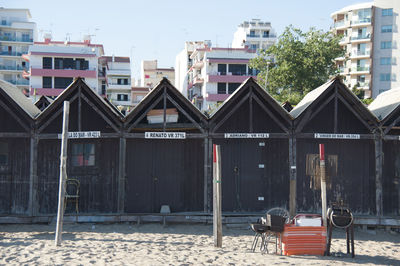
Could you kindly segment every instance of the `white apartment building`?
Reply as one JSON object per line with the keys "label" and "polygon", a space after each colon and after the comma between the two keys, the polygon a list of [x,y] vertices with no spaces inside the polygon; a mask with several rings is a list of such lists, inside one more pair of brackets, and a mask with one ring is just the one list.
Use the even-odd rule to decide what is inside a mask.
{"label": "white apartment building", "polygon": [[227,99],[247,78],[252,77],[256,78],[257,72],[249,67],[249,60],[257,56],[254,50],[250,50],[246,48],[216,48],[206,47],[195,49],[190,58],[193,62],[188,72],[188,97],[201,111],[209,111],[213,109],[220,103]]}
{"label": "white apartment building", "polygon": [[141,87],[143,87],[154,88],[163,78],[167,78],[173,85],[175,82],[175,71],[173,67],[169,68],[160,68],[159,69],[157,60],[142,60],[141,65]]}
{"label": "white apartment building", "polygon": [[340,70],[340,74],[345,77],[345,83],[350,89],[357,87],[364,90],[365,94],[365,98],[375,97],[382,92],[399,86],[399,77],[396,76],[400,69],[396,62],[399,58],[400,54],[397,45],[399,39],[398,24],[396,21],[396,16],[400,11],[400,1],[392,0],[375,0],[374,2],[370,2],[353,5],[344,8],[331,14],[334,23],[333,30],[335,34],[343,35],[340,45],[346,50],[345,57],[335,59]]}
{"label": "white apartment building", "polygon": [[99,58],[99,79],[98,79],[101,95],[106,95],[108,100],[112,103],[117,106],[122,110],[128,110],[132,106],[131,99],[131,78],[130,59],[129,57],[107,56],[103,56]]}
{"label": "white apartment building", "polygon": [[66,87],[70,85],[75,77],[80,77],[84,78],[86,83],[94,90],[101,95],[103,93],[99,86],[98,75],[98,63],[99,57],[104,55],[104,49],[102,45],[96,44],[91,44],[89,35],[85,37],[83,42],[70,42],[52,41],[50,35],[46,35],[44,42],[35,42],[29,49],[28,54],[22,56],[31,64],[27,76],[29,79],[30,94],[34,101],[42,95],[54,97],[58,96]]}
{"label": "white apartment building", "polygon": [[276,34],[275,30],[271,26],[271,22],[264,22],[259,19],[253,19],[250,21],[245,21],[238,26],[237,30],[234,34],[234,36],[232,44],[232,48],[245,48],[246,46],[250,49],[256,50],[261,49],[266,49],[271,46],[276,42]]}
{"label": "white apartment building", "polygon": [[30,45],[35,41],[37,36],[36,23],[31,22],[31,15],[29,9],[17,9],[0,7],[0,78],[13,84],[20,88],[27,95],[29,91],[29,81],[23,78],[23,71],[29,67],[29,64],[22,59],[21,55],[27,53]]}
{"label": "white apartment building", "polygon": [[189,79],[189,72],[192,66],[192,61],[191,56],[196,49],[211,47],[211,41],[207,40],[205,41],[189,41],[185,42],[185,46],[183,50],[176,56],[175,65],[175,86],[187,99],[189,94],[188,88],[189,82],[188,77]]}

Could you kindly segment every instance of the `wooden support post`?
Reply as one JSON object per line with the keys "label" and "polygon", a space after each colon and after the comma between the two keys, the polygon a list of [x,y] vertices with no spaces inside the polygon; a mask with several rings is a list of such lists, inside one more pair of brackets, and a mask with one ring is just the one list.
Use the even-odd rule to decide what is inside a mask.
{"label": "wooden support post", "polygon": [[296,204],[297,184],[296,175],[297,171],[296,166],[296,139],[294,135],[291,135],[289,139],[289,161],[290,185],[289,206],[289,212],[291,217],[294,217],[296,214]]}
{"label": "wooden support post", "polygon": [[38,202],[37,198],[38,180],[37,171],[38,141],[35,132],[31,132],[30,145],[30,180],[29,201],[29,209],[28,211],[30,216],[35,216],[37,213],[37,202]]}
{"label": "wooden support post", "polygon": [[210,162],[208,160],[209,157],[208,156],[209,151],[208,150],[208,138],[204,138],[204,180],[203,178],[204,185],[203,183],[204,191],[203,198],[204,203],[203,205],[205,214],[208,210],[208,178],[209,166]]}
{"label": "wooden support post", "polygon": [[324,144],[319,144],[320,163],[321,185],[321,192],[322,208],[322,212],[323,226],[326,227],[327,227],[327,206],[326,187],[326,183],[325,164],[325,157]]}
{"label": "wooden support post", "polygon": [[213,161],[213,223],[214,247],[222,247],[222,209],[221,202],[222,204],[221,197],[221,159],[220,146],[213,144],[213,152],[214,156]]}
{"label": "wooden support post", "polygon": [[375,153],[376,175],[375,179],[376,189],[376,213],[378,217],[382,217],[383,213],[383,206],[382,189],[383,191],[382,184],[382,169],[383,165],[382,146],[382,137],[376,133],[375,138]]}
{"label": "wooden support post", "polygon": [[118,186],[118,212],[120,213],[124,213],[125,206],[125,187],[126,181],[125,183],[126,173],[126,138],[123,136],[121,136],[119,146],[119,165]]}
{"label": "wooden support post", "polygon": [[211,138],[209,138],[208,141],[208,157],[207,161],[208,165],[207,174],[207,212],[211,214],[212,199],[213,187],[212,189],[213,169],[213,142]]}
{"label": "wooden support post", "polygon": [[62,140],[61,144],[60,167],[59,193],[58,204],[57,221],[55,238],[55,242],[56,246],[61,246],[62,236],[63,219],[64,211],[65,184],[67,176],[66,166],[67,160],[67,151],[68,137],[69,115],[69,102],[64,100],[64,113],[63,117]]}

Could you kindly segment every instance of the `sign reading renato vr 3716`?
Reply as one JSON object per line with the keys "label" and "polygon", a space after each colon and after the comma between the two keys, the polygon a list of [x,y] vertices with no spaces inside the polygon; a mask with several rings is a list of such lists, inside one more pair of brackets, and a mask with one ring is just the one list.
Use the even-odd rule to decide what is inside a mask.
{"label": "sign reading renato vr 3716", "polygon": [[145,132],[145,138],[148,139],[186,139],[186,133],[184,132]]}
{"label": "sign reading renato vr 3716", "polygon": [[[81,131],[77,132],[68,132],[68,139],[72,139],[89,138],[100,138],[101,134],[100,131]],[[62,134],[58,134],[58,138],[60,139],[62,138]]]}

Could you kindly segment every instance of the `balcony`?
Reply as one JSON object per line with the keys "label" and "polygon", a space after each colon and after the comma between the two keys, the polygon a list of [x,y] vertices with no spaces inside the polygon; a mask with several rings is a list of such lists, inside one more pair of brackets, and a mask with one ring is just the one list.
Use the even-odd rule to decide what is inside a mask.
{"label": "balcony", "polygon": [[351,71],[351,74],[368,74],[370,70],[370,66],[356,66],[358,67],[353,67]]}
{"label": "balcony", "polygon": [[350,38],[351,42],[359,42],[370,41],[371,35],[369,34],[365,35],[353,36]]}
{"label": "balcony", "polygon": [[364,81],[366,82],[357,82],[358,87],[363,88],[369,88],[369,83],[371,82],[368,81]]}
{"label": "balcony", "polygon": [[11,36],[0,36],[0,41],[4,41],[11,42],[9,41],[16,42],[28,42],[32,43],[33,41],[33,39],[31,38],[19,38]]}
{"label": "balcony", "polygon": [[353,20],[351,21],[351,25],[354,26],[358,26],[358,25],[360,26],[371,24],[371,18],[360,18],[362,19]]}
{"label": "balcony", "polygon": [[30,95],[36,95],[53,96],[58,96],[60,94],[64,91],[64,89],[48,88],[31,88]]}
{"label": "balcony", "polygon": [[370,51],[368,50],[364,50],[366,51],[355,51],[351,54],[351,58],[363,58],[368,57],[366,58],[370,57]]}
{"label": "balcony", "polygon": [[28,52],[16,52],[2,51],[1,53],[0,51],[0,55],[3,56],[19,56],[17,57],[23,56],[21,55]]}
{"label": "balcony", "polygon": [[4,80],[12,84],[16,85],[20,85],[25,86],[29,85],[29,80],[22,79],[20,80]]}
{"label": "balcony", "polygon": [[108,90],[113,90],[126,91],[130,92],[131,90],[131,84],[123,84],[113,83],[109,83],[108,86]]}
{"label": "balcony", "polygon": [[12,66],[0,65],[0,70],[4,70],[17,71],[21,71],[25,69],[21,66]]}
{"label": "balcony", "polygon": [[339,41],[339,44],[342,45],[349,43],[350,38],[347,36],[342,37]]}
{"label": "balcony", "polygon": [[246,37],[251,38],[276,38],[276,34],[269,34],[265,35],[255,34],[247,34]]}
{"label": "balcony", "polygon": [[256,76],[244,75],[222,75],[218,75],[218,73],[210,73],[208,76],[208,82],[220,82],[237,83],[241,83],[243,82],[250,77],[256,78]]}
{"label": "balcony", "polygon": [[47,76],[68,77],[77,77],[92,78],[96,78],[97,71],[94,69],[83,70],[67,69],[45,69],[33,68],[32,66],[31,72],[31,76]]}

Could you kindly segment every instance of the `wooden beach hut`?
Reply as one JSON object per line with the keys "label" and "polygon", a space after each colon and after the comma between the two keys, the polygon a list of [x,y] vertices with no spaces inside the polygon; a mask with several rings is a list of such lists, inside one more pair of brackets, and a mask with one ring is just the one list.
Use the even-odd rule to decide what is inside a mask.
{"label": "wooden beach hut", "polygon": [[12,214],[25,215],[30,215],[32,212],[32,207],[34,196],[33,192],[34,185],[33,180],[35,175],[34,162],[34,158],[30,156],[35,144],[34,127],[34,119],[41,111],[16,87],[7,82],[0,80],[0,185],[0,215],[8,215]]}
{"label": "wooden beach hut", "polygon": [[221,145],[222,183],[222,209],[225,213],[234,212],[244,213],[265,211],[273,207],[289,208],[290,180],[290,158],[292,154],[289,144],[292,120],[288,112],[256,83],[254,79],[249,78],[233,93],[211,117],[209,123],[209,135],[213,144]]}
{"label": "wooden beach hut", "polygon": [[374,214],[379,213],[380,200],[376,196],[376,183],[380,183],[380,177],[375,172],[375,146],[377,145],[375,131],[377,127],[377,119],[351,91],[336,77],[307,94],[303,99],[290,113],[294,118],[294,136],[296,144],[297,194],[297,211],[304,212],[320,212],[321,202],[319,186],[320,182],[318,171],[319,149],[317,144],[325,144],[325,152],[328,156],[327,204],[342,201],[349,206],[352,211],[357,214]]}
{"label": "wooden beach hut", "polygon": [[381,159],[382,169],[378,169],[382,175],[382,187],[383,209],[383,215],[400,215],[400,89],[392,89],[383,93],[379,94],[377,98],[372,102],[368,108],[380,120],[379,127],[380,141],[382,142],[381,149],[381,156],[378,158]]}
{"label": "wooden beach hut", "polygon": [[168,205],[171,212],[203,212],[206,208],[206,184],[207,172],[211,171],[210,165],[205,164],[205,157],[208,153],[207,130],[207,118],[167,80],[163,79],[126,117],[122,142],[126,143],[126,182],[125,213],[159,213],[162,205]]}
{"label": "wooden beach hut", "polygon": [[60,136],[62,128],[63,101],[70,101],[68,151],[67,170],[68,178],[76,179],[80,182],[79,197],[79,213],[93,214],[112,213],[119,213],[118,204],[119,195],[123,195],[123,192],[119,191],[120,183],[123,178],[119,162],[124,160],[120,158],[120,139],[122,127],[122,118],[121,114],[88,86],[83,79],[78,78],[55,99],[37,118],[36,123],[38,143],[37,162],[38,187],[37,196],[37,213],[41,215],[46,214],[54,214],[57,209],[57,202],[59,178]]}

